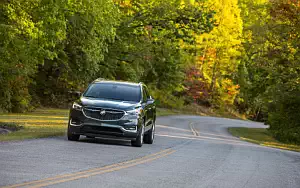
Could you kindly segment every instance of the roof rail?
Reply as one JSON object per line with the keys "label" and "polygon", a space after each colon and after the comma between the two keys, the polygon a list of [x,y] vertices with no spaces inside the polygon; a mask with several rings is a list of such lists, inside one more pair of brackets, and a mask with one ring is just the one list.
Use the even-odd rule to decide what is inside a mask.
{"label": "roof rail", "polygon": [[107,80],[104,78],[98,78],[94,80],[94,82]]}
{"label": "roof rail", "polygon": [[104,78],[98,78],[94,81],[99,80],[97,81],[106,80],[105,78]]}

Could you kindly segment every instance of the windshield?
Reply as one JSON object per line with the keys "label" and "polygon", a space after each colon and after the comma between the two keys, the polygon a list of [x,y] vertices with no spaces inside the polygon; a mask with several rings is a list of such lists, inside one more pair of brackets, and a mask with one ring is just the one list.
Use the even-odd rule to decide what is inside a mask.
{"label": "windshield", "polygon": [[83,96],[85,97],[94,98],[108,99],[112,100],[129,101],[139,102],[141,98],[140,88],[138,85],[134,85],[115,83],[97,83],[90,85],[90,86],[84,94]]}

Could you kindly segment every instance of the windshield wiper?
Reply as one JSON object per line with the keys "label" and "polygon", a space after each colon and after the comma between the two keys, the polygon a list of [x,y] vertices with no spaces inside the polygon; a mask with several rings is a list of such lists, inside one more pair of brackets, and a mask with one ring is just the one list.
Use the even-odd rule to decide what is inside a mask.
{"label": "windshield wiper", "polygon": [[113,100],[122,101],[124,100],[113,98],[104,98],[106,99]]}
{"label": "windshield wiper", "polygon": [[83,96],[89,98],[101,99],[108,100],[113,100],[122,101],[124,100],[113,98],[104,98],[92,96]]}

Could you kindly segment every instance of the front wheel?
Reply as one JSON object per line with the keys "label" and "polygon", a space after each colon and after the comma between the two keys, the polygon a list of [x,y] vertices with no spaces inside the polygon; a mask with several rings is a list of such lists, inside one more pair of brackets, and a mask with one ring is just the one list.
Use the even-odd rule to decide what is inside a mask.
{"label": "front wheel", "polygon": [[131,143],[132,146],[138,147],[142,147],[144,138],[144,123],[141,128],[141,130],[137,138],[135,139],[137,140],[132,140]]}
{"label": "front wheel", "polygon": [[78,141],[80,137],[80,135],[78,135],[72,134],[68,129],[67,136],[69,141]]}
{"label": "front wheel", "polygon": [[145,143],[149,144],[153,144],[155,132],[155,123],[154,121],[151,129],[152,130],[149,130],[147,135],[145,135],[144,140]]}

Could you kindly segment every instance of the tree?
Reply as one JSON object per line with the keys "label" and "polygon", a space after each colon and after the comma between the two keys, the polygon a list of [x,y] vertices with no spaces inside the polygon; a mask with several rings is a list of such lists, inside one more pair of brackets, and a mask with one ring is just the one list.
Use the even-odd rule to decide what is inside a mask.
{"label": "tree", "polygon": [[261,65],[266,61],[260,59],[266,52],[268,44],[266,42],[266,32],[268,31],[266,23],[267,23],[269,18],[268,7],[268,0],[256,0],[252,1],[242,0],[238,2],[241,9],[241,16],[243,20],[243,46],[241,58],[241,62],[236,80],[240,87],[240,92],[237,98],[236,104],[241,113],[245,113],[251,118],[256,120],[260,120],[262,112],[265,107],[263,104],[264,98],[264,94],[270,82],[266,80],[268,73]]}
{"label": "tree", "polygon": [[110,46],[105,62],[107,67],[111,68],[114,67],[115,72],[106,76],[126,80],[142,81],[150,85],[155,88],[167,90],[175,90],[182,84],[185,59],[183,57],[185,52],[181,48],[181,43],[193,43],[195,40],[195,33],[200,34],[210,31],[213,27],[212,12],[206,10],[201,6],[174,0],[167,1],[161,0],[146,1],[142,0],[135,0],[131,1],[119,1],[120,10],[123,14],[122,21],[117,30],[117,35],[115,43]]}
{"label": "tree", "polygon": [[81,84],[86,82],[92,78],[99,69],[99,64],[104,58],[104,54],[107,50],[107,43],[113,40],[115,35],[115,26],[117,22],[118,11],[111,0],[98,1],[78,0],[74,1],[30,0],[13,0],[11,1],[2,1],[0,5],[1,12],[0,25],[0,36],[1,40],[0,44],[1,66],[0,72],[1,82],[0,96],[1,100],[0,105],[1,109],[7,111],[23,111],[28,108],[33,95],[35,102],[38,102],[37,97],[46,101],[56,100],[55,96],[66,92],[68,88],[75,87],[75,83]]}
{"label": "tree", "polygon": [[[266,1],[260,4],[260,17],[249,21],[247,30],[251,35],[244,44],[246,55],[244,59],[247,68],[249,84],[243,85],[243,98],[248,107],[256,110],[256,117],[262,111],[268,124],[270,124],[270,131],[279,139],[286,142],[299,143],[300,133],[300,121],[298,120],[299,102],[300,87],[299,86],[300,54],[299,50],[300,40],[299,23],[300,7],[298,1],[273,0],[269,2]],[[254,6],[252,4],[247,6]]]}
{"label": "tree", "polygon": [[[239,62],[240,51],[241,47],[242,25],[242,21],[240,15],[240,10],[236,0],[227,0],[225,1],[216,0],[204,2],[206,6],[216,13],[214,17],[216,23],[216,27],[211,32],[198,35],[195,45],[189,48],[195,48],[195,65],[192,69],[197,68],[201,75],[201,81],[205,85],[209,85],[209,89],[203,86],[203,90],[200,89],[199,93],[209,93],[206,97],[201,99],[216,106],[228,105],[233,104],[234,100],[239,88],[233,81]],[[193,97],[197,99],[197,96]],[[189,89],[187,92],[190,93]]]}

